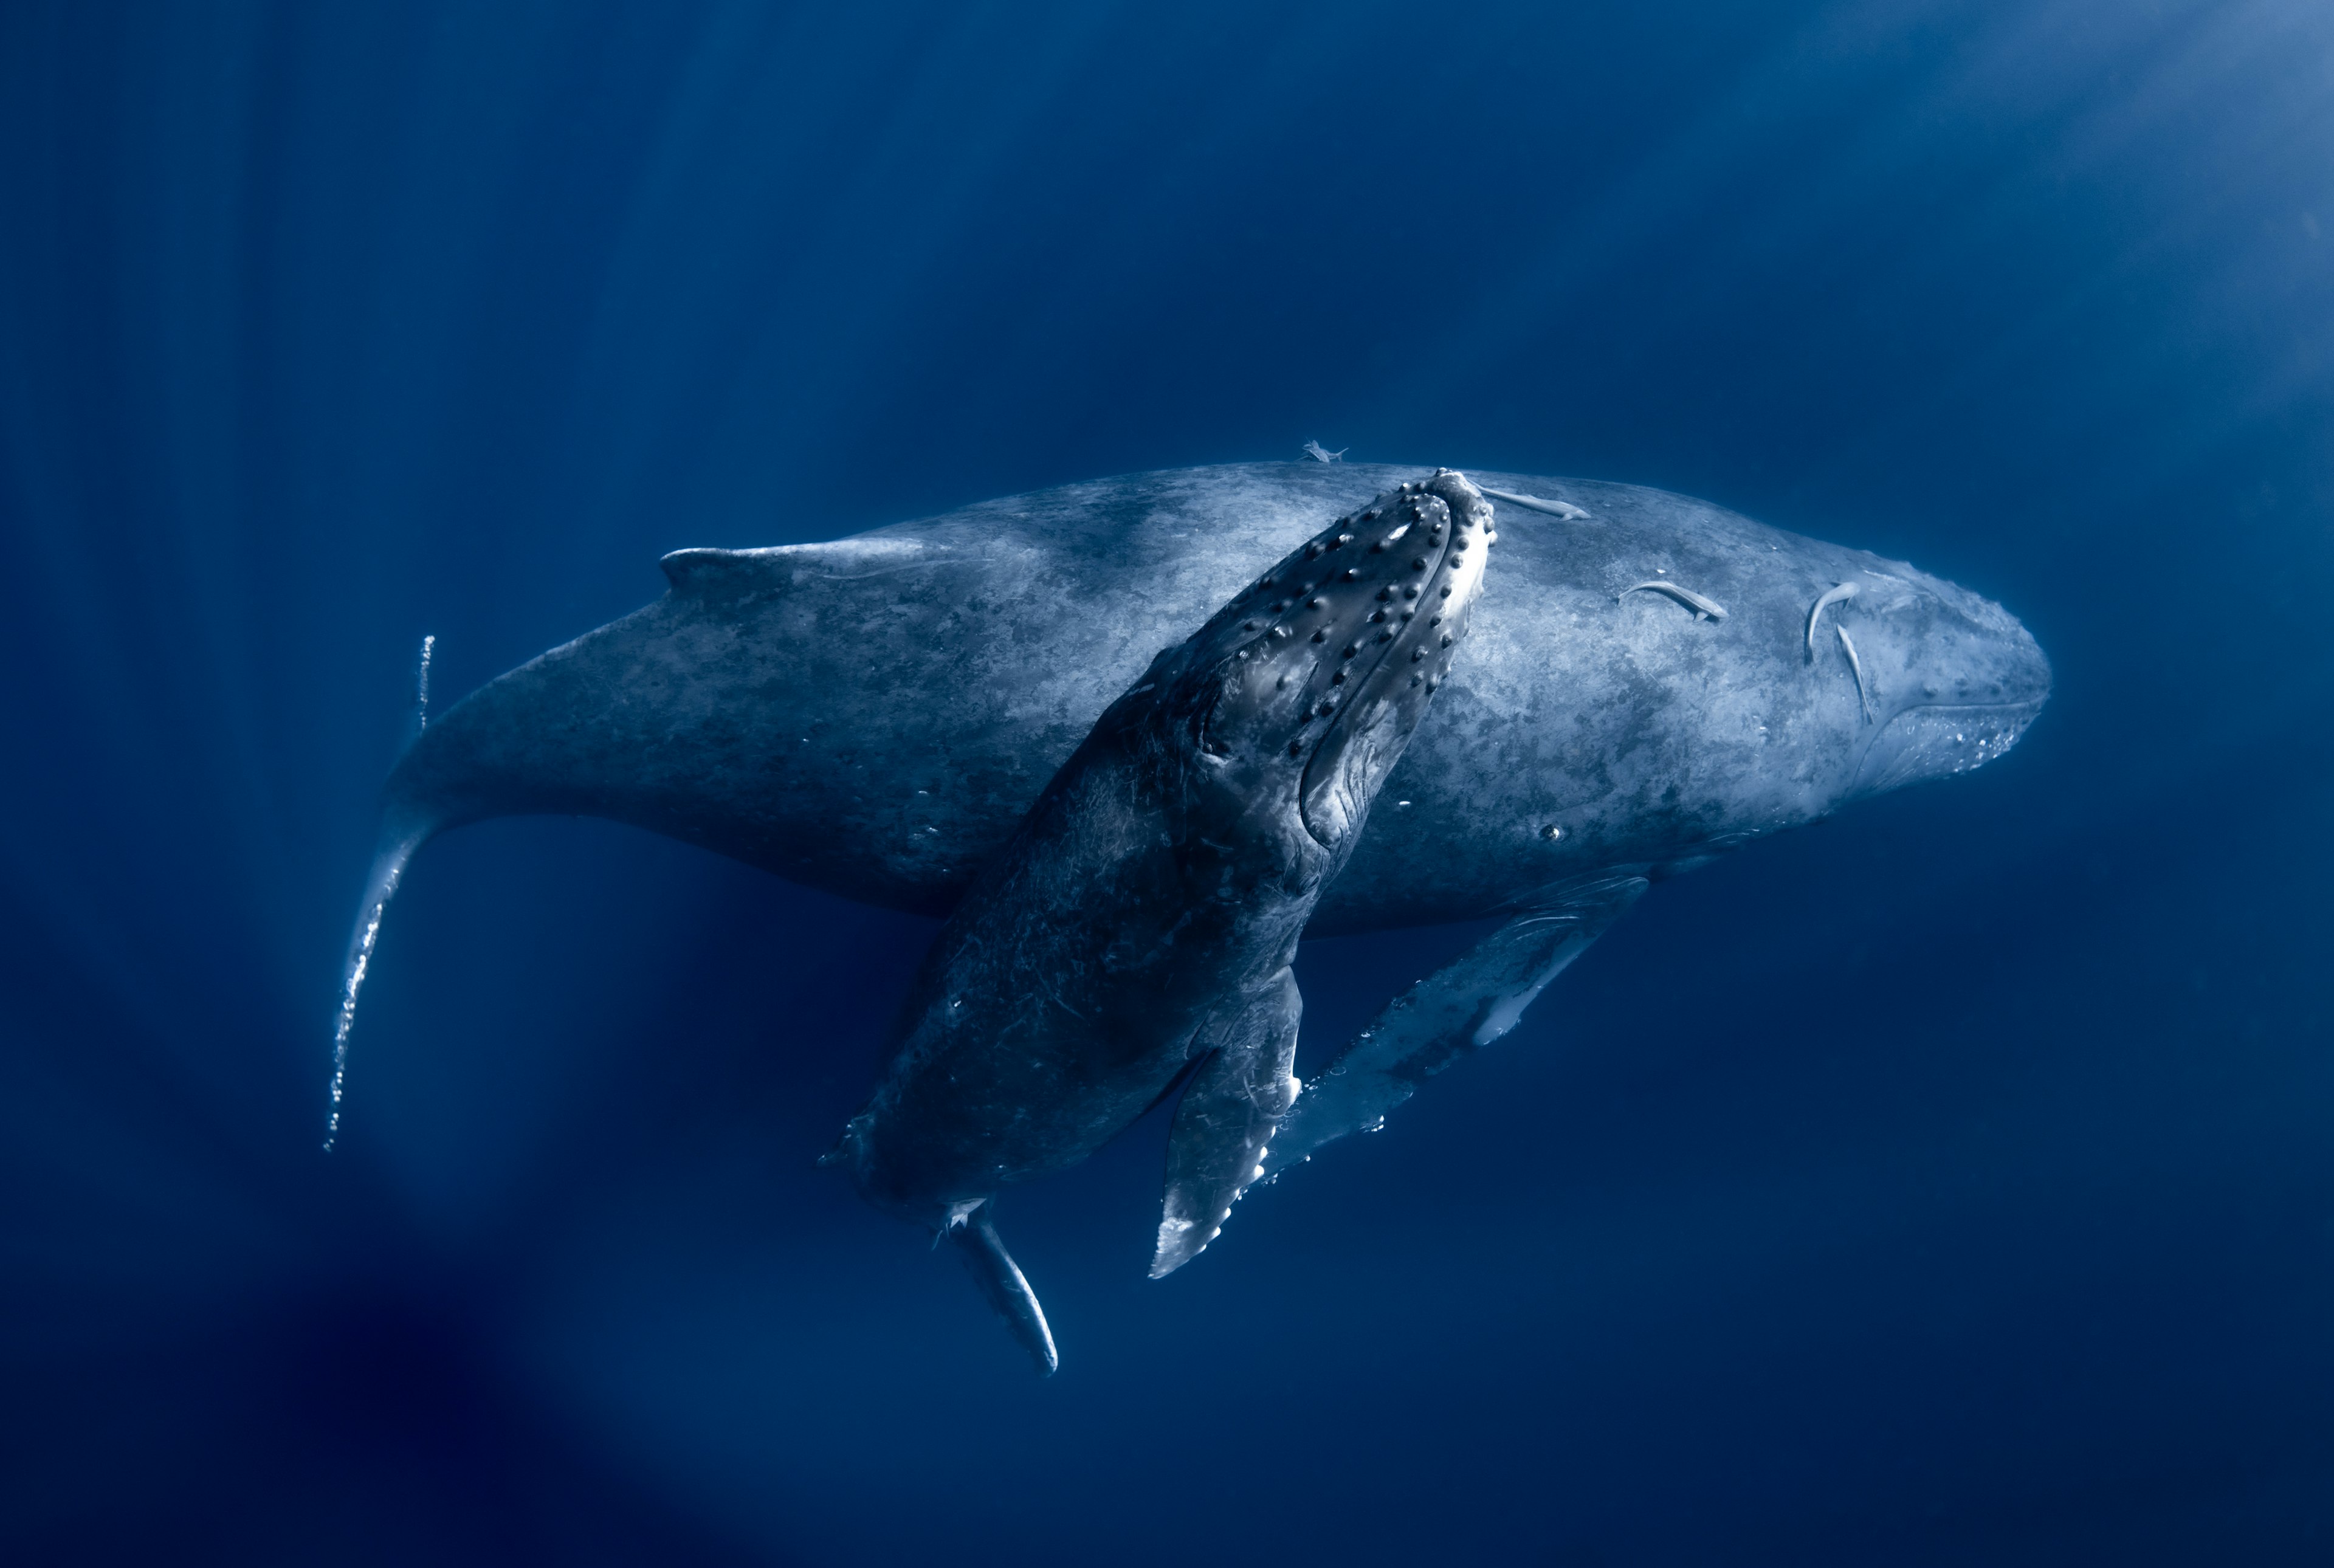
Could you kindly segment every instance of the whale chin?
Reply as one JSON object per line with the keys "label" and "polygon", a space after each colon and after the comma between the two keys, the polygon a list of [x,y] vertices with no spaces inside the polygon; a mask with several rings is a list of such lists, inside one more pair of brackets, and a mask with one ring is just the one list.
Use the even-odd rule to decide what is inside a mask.
{"label": "whale chin", "polygon": [[1859,765],[1853,794],[1874,794],[1914,784],[1968,772],[2007,753],[2039,715],[2045,703],[2040,698],[2027,702],[1984,705],[1928,705],[1909,708],[1894,717],[1871,741]]}

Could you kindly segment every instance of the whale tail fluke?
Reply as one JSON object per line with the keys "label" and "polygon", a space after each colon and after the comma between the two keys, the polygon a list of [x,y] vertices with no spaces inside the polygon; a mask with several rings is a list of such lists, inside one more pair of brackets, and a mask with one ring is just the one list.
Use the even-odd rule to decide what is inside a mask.
{"label": "whale tail fluke", "polygon": [[437,832],[438,822],[425,819],[417,820],[393,811],[384,822],[345,957],[334,1029],[327,1130],[323,1147],[328,1152],[333,1149],[339,1131],[350,1044],[360,994],[370,967],[384,914],[395,894],[412,854]]}
{"label": "whale tail fluke", "polygon": [[1040,1376],[1050,1376],[1058,1367],[1058,1356],[1044,1312],[1023,1274],[1004,1246],[992,1221],[992,1204],[983,1202],[960,1224],[947,1231],[985,1299],[1005,1322],[1031,1358]]}
{"label": "whale tail fluke", "polygon": [[411,726],[407,741],[408,749],[427,732],[429,716],[430,672],[436,638],[432,634],[422,637],[416,662],[414,708]]}
{"label": "whale tail fluke", "polygon": [[[322,1149],[332,1152],[339,1132],[350,1043],[359,996],[371,963],[383,917],[412,856],[442,825],[437,814],[402,798],[392,789],[376,845],[375,855],[344,958],[334,1028],[327,1128]],[[430,676],[436,637],[432,634],[421,638],[415,665],[413,709],[399,760],[402,765],[427,734],[429,718]]]}

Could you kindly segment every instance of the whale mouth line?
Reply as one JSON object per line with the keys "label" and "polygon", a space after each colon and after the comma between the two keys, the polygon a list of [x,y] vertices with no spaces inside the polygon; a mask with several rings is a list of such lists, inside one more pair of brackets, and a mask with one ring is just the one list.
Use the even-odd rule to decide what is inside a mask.
{"label": "whale mouth line", "polygon": [[2020,739],[2048,701],[2044,696],[1983,702],[1923,702],[1899,710],[1876,725],[1857,760],[1852,789],[1857,793],[1880,793],[1927,778],[1949,776],[1972,770],[2004,755]]}

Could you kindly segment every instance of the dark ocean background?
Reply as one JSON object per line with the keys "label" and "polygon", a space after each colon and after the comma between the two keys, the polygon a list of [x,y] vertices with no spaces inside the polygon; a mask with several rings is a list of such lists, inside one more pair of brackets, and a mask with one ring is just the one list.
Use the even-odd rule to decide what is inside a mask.
{"label": "dark ocean background", "polygon": [[[0,1556],[12,1563],[2106,1564],[2334,1562],[2334,963],[2328,962],[2334,580],[2334,10],[2319,0],[1718,0],[1629,6],[1437,5],[114,4],[14,0],[0,7]],[[1951,576],[2022,617],[2055,661],[2055,700],[2017,751],[1975,775],[1874,801],[1656,890],[1500,1046],[1242,1208],[1201,1265],[1151,1284],[1162,1126],[1007,1201],[1066,1359],[1040,1383],[947,1258],[812,1165],[870,1086],[888,1013],[931,929],[607,822],[531,818],[467,828],[420,857],[380,947],[338,1154],[320,1153],[336,974],[425,631],[439,702],[660,592],[663,551],[820,539],[1037,486],[1137,469],[1289,457],[1310,437],[1360,458],[1634,480]],[[1471,933],[1428,929],[1308,945],[1307,1052],[1314,1060]]]}

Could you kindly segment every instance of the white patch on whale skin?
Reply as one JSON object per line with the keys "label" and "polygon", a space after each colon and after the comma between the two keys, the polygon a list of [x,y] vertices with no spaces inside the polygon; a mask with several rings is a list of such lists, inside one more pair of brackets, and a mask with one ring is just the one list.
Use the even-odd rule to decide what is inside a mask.
{"label": "white patch on whale skin", "polygon": [[[1162,1259],[1179,1251],[1184,1235],[1195,1227],[1195,1221],[1170,1216],[1160,1223],[1156,1239],[1154,1259]],[[1154,1261],[1153,1277],[1161,1277],[1161,1272]]]}
{"label": "white patch on whale skin", "polygon": [[1471,1035],[1471,1044],[1480,1047],[1494,1042],[1511,1030],[1545,988],[1592,944],[1594,938],[1575,936],[1559,946],[1548,963],[1521,987],[1500,996],[1492,1004],[1485,1018]]}

